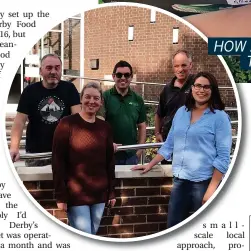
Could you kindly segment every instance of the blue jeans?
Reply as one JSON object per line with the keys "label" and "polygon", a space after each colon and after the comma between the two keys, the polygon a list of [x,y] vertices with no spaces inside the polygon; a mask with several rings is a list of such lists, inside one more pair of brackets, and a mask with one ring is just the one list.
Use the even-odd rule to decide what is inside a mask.
{"label": "blue jeans", "polygon": [[169,228],[183,221],[189,216],[191,212],[194,212],[199,209],[202,205],[202,201],[205,193],[211,180],[211,179],[199,182],[195,182],[174,177],[173,180],[173,186],[168,207],[168,212],[167,227]]}
{"label": "blue jeans", "polygon": [[139,160],[138,159],[137,155],[134,155],[128,158],[122,159],[115,159],[115,165],[137,165]]}
{"label": "blue jeans", "polygon": [[105,203],[100,203],[98,204],[91,205],[75,206],[69,207],[67,213],[70,226],[77,229],[90,234],[96,234],[98,230],[103,213],[105,205]]}

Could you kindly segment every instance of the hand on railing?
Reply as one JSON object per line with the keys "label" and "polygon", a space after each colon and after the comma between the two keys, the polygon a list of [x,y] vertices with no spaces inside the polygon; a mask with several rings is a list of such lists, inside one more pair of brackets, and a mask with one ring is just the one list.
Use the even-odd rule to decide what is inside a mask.
{"label": "hand on railing", "polygon": [[118,147],[123,145],[121,144],[119,144],[113,143],[114,152],[117,152],[118,151]]}
{"label": "hand on railing", "polygon": [[67,203],[60,203],[62,202],[58,203],[57,204],[58,209],[65,211],[67,211]]}
{"label": "hand on railing", "polygon": [[161,134],[160,133],[156,133],[155,135],[156,139],[156,142],[163,142],[163,138]]}
{"label": "hand on railing", "polygon": [[138,159],[139,160],[140,160],[143,153],[143,150],[139,149],[138,151],[137,149],[136,155]]}
{"label": "hand on railing", "polygon": [[[113,143],[113,146],[117,148],[113,150],[120,151],[122,151],[136,149],[134,150],[142,149],[155,148],[159,148],[161,147],[163,143],[149,143],[145,144],[129,145],[124,145]],[[52,156],[52,153],[50,152],[46,152],[44,153],[31,153],[21,154],[20,159],[22,160],[31,159],[35,159],[48,158]]]}
{"label": "hand on railing", "polygon": [[13,163],[19,160],[20,158],[20,156],[19,149],[15,149],[15,150],[10,149],[10,155],[13,162]]}
{"label": "hand on railing", "polygon": [[143,171],[139,173],[143,174],[146,173],[151,170],[152,167],[148,164],[144,165],[137,165],[131,168],[132,171],[139,170],[143,170]]}
{"label": "hand on railing", "polygon": [[116,199],[110,199],[107,204],[107,207],[111,207],[110,208],[114,207],[115,203],[116,203]]}

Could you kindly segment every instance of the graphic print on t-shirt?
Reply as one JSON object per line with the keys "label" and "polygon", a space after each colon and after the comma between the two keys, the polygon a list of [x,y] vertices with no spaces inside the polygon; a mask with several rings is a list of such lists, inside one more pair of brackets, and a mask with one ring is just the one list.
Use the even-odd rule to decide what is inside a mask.
{"label": "graphic print on t-shirt", "polygon": [[41,101],[38,106],[38,109],[40,112],[42,119],[45,123],[52,124],[58,121],[61,117],[65,108],[64,102],[60,99],[58,97],[52,96],[48,96]]}

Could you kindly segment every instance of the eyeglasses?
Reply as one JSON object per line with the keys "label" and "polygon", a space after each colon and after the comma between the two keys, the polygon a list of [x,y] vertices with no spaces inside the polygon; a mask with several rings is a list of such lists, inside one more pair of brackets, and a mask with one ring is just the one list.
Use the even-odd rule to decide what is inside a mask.
{"label": "eyeglasses", "polygon": [[116,75],[115,76],[118,78],[122,78],[123,76],[127,79],[131,77],[131,73],[124,73],[124,74],[119,72],[114,74]]}
{"label": "eyeglasses", "polygon": [[210,89],[212,88],[211,85],[205,85],[197,84],[192,85],[194,86],[195,90],[200,90],[202,89],[206,91],[212,90]]}

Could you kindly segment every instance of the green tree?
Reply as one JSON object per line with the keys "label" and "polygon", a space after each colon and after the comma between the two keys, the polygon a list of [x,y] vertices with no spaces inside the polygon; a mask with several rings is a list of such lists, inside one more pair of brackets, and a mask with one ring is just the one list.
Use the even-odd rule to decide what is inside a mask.
{"label": "green tree", "polygon": [[251,70],[245,70],[241,69],[240,64],[240,56],[225,56],[224,58],[229,68],[232,73],[233,76],[236,83],[243,83],[250,82],[251,80]]}

